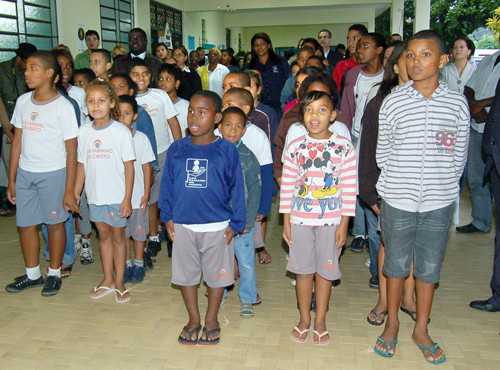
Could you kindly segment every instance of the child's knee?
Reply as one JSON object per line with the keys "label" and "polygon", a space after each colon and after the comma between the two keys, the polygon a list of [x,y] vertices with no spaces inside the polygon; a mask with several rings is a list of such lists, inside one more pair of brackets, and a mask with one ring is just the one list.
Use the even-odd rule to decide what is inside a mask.
{"label": "child's knee", "polygon": [[65,232],[65,230],[64,223],[60,223],[56,224],[52,224],[52,225],[48,224],[46,225],[49,234],[60,232]]}

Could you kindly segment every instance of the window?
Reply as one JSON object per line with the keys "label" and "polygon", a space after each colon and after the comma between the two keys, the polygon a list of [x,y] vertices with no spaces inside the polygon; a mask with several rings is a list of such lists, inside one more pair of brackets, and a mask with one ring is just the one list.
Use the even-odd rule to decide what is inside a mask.
{"label": "window", "polygon": [[100,0],[101,26],[101,32],[102,48],[112,50],[117,45],[122,45],[128,48],[128,36],[129,32],[133,27],[133,0]]}
{"label": "window", "polygon": [[0,0],[0,61],[8,60],[15,56],[15,52],[18,48],[20,43],[26,42],[34,44],[39,49],[51,49],[58,44],[55,0]]}
{"label": "window", "polygon": [[[151,40],[152,50],[155,50],[157,45],[161,41],[166,42],[167,46],[170,44],[165,39],[170,35],[172,47],[183,45],[182,36],[182,12],[178,10],[156,2],[151,2],[150,5],[151,33]],[[168,30],[166,29],[168,24]]]}

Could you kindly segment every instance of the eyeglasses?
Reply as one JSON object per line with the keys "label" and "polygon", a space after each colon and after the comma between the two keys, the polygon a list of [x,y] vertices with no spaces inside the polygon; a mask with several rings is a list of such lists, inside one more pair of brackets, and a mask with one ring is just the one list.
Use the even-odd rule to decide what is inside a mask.
{"label": "eyeglasses", "polygon": [[327,36],[318,36],[318,39],[328,39],[331,37]]}

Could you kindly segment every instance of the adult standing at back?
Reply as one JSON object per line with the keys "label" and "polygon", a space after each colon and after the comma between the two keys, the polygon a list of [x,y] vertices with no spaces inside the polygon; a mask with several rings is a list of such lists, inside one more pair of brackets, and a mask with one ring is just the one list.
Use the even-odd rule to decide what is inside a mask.
{"label": "adult standing at back", "polygon": [[196,91],[202,90],[202,85],[200,77],[196,70],[191,70],[188,65],[189,61],[188,56],[188,52],[184,46],[179,46],[174,49],[172,54],[175,61],[177,65],[181,70],[183,75],[183,80],[179,88],[178,95],[183,99],[189,101]]}
{"label": "adult standing at back", "polygon": [[326,29],[322,29],[318,34],[318,40],[323,50],[324,55],[327,59],[330,67],[333,72],[336,64],[344,58],[342,54],[338,52],[331,49],[330,45],[332,40],[332,36],[330,31]]}
{"label": "adult standing at back", "polygon": [[280,94],[286,81],[290,75],[290,67],[286,60],[275,53],[273,49],[271,40],[266,33],[257,33],[252,37],[251,42],[252,49],[251,52],[251,60],[249,65],[249,69],[255,69],[261,73],[263,86],[262,84],[261,102],[272,107],[276,111],[278,118],[282,115],[280,103]]}
{"label": "adult standing at back", "polygon": [[449,63],[441,69],[440,75],[440,79],[446,83],[453,90],[462,93],[464,92],[464,88],[470,78],[476,69],[474,64],[469,62],[474,53],[475,47],[473,42],[466,36],[456,38],[453,44],[453,63]]}
{"label": "adult standing at back", "polygon": [[222,86],[224,78],[229,72],[229,69],[225,66],[219,63],[221,52],[218,48],[215,47],[209,50],[208,57],[208,65],[204,65],[200,67],[197,71],[201,78],[202,86],[203,90],[210,90],[217,93],[222,99],[222,94],[223,90]]}
{"label": "adult standing at back", "polygon": [[88,58],[93,50],[99,49],[100,43],[100,37],[97,31],[93,30],[88,30],[85,34],[85,41],[87,48],[86,50],[76,56],[74,60],[75,65],[75,69],[89,68],[90,63]]}
{"label": "adult standing at back", "polygon": [[134,28],[129,33],[128,43],[129,49],[129,53],[116,59],[111,70],[112,75],[119,73],[127,73],[127,63],[134,58],[139,58],[144,60],[151,76],[151,83],[150,87],[156,88],[158,85],[158,70],[162,64],[160,59],[147,52],[147,48],[148,42],[146,32],[140,28]]}

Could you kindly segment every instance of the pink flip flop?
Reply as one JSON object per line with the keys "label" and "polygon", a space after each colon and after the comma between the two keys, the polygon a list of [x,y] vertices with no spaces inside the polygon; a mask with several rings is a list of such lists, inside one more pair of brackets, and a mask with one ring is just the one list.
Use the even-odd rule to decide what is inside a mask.
{"label": "pink flip flop", "polygon": [[[293,330],[299,333],[299,336],[301,336],[305,333],[307,333],[306,337],[302,342],[300,339],[296,338],[291,334],[291,339],[296,342],[300,344],[306,343],[308,339],[310,329],[305,329],[301,331],[296,325]],[[293,334],[293,331],[292,332]]]}

